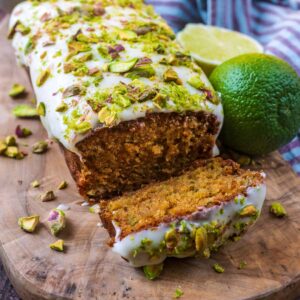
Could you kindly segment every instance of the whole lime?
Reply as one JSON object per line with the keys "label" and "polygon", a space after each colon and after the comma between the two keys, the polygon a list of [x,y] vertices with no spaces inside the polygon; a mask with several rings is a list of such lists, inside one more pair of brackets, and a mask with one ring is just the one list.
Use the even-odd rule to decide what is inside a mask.
{"label": "whole lime", "polygon": [[260,155],[268,153],[289,142],[295,135],[300,127],[300,79],[292,67],[284,61],[271,55],[253,53],[235,57],[223,63],[214,70],[210,77],[211,82],[214,87],[221,95],[224,111],[224,123],[220,137],[223,143],[233,149],[251,155]]}

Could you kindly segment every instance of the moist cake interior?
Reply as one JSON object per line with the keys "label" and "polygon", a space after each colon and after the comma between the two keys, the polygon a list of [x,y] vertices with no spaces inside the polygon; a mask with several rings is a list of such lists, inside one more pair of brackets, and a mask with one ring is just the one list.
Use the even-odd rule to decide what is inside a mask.
{"label": "moist cake interior", "polygon": [[[134,193],[130,193],[112,201],[102,201],[101,204],[103,210],[101,214],[102,219],[106,225],[111,226],[106,220],[114,221],[121,229],[123,237],[133,232],[139,231],[143,229],[157,226],[162,223],[171,221],[181,216],[189,215],[203,207],[208,207],[220,204],[222,202],[231,200],[241,194],[246,194],[247,187],[259,185],[263,179],[261,173],[239,169],[239,165],[229,160],[223,160],[219,158],[202,161],[195,162],[192,168],[180,176],[172,178],[163,182],[150,185],[141,189]],[[108,228],[110,232],[113,228]]]}

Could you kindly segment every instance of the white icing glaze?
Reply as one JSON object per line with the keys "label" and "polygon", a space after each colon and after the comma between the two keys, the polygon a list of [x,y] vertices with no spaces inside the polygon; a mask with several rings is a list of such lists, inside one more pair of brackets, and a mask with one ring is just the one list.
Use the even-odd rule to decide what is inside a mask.
{"label": "white icing glaze", "polygon": [[[231,223],[220,238],[219,242],[220,244],[238,231],[233,226],[234,222],[240,220],[239,211],[244,207],[250,205],[254,205],[259,213],[260,212],[266,195],[266,187],[264,183],[256,187],[249,187],[246,192],[246,197],[240,195],[228,202],[222,204],[218,206],[214,206],[210,208],[200,209],[198,211],[184,218],[188,226],[194,225],[198,228],[215,220],[219,224],[227,224]],[[158,247],[163,240],[167,231],[174,226],[174,222],[172,223],[162,224],[158,227],[145,230],[130,234],[122,239],[120,240],[121,230],[114,222],[114,226],[116,231],[115,242],[113,246],[113,251],[117,253],[127,260],[132,266],[137,267],[161,263],[168,256],[166,253],[162,253],[154,258],[149,256],[148,252],[139,251],[137,254],[133,255],[135,249],[136,249],[141,245],[141,241],[145,239],[150,239],[152,242],[151,247]],[[185,257],[195,255],[195,251],[190,251],[176,255],[171,255],[177,257]],[[244,217],[241,221],[253,223],[250,217]],[[236,199],[241,200],[243,197],[244,201],[237,201]]]}
{"label": "white icing glaze", "polygon": [[[49,36],[43,30],[43,23],[40,19],[46,12],[50,19],[58,15],[57,7],[66,12],[75,6],[80,6],[80,0],[69,1],[59,0],[55,2],[42,2],[35,6],[29,1],[23,2],[16,6],[10,19],[10,27],[11,29],[18,19],[22,24],[31,29],[31,36],[42,31],[42,36],[38,40],[35,49],[29,54],[25,56],[24,51],[29,39],[28,35],[23,35],[19,32],[14,33],[13,44],[18,60],[21,64],[29,68],[32,83],[37,99],[37,103],[44,102],[46,106],[46,117],[41,117],[43,125],[47,130],[50,137],[55,137],[69,150],[77,153],[75,144],[87,136],[84,134],[79,134],[72,130],[66,134],[67,127],[63,120],[64,116],[70,116],[73,110],[77,110],[85,116],[85,121],[89,121],[93,129],[99,123],[97,115],[88,104],[86,99],[100,89],[111,87],[121,82],[129,83],[131,79],[113,73],[105,72],[103,79],[97,88],[92,82],[87,89],[86,96],[75,96],[68,98],[64,98],[64,102],[70,107],[65,113],[57,112],[56,107],[62,102],[62,90],[74,84],[81,84],[89,78],[75,76],[70,73],[64,73],[62,66],[68,54],[67,42],[80,28],[84,34],[88,34],[89,24],[81,23],[76,23],[65,29],[60,29],[61,37],[57,36],[56,44],[47,46],[43,44],[49,41]],[[145,13],[141,16],[134,9],[109,6],[104,9],[111,18],[103,18],[103,23],[107,28],[108,33],[111,28],[122,28],[122,21],[137,17],[141,20],[147,20]],[[143,109],[145,103],[138,103],[122,111],[119,117],[119,121],[126,121],[145,116]],[[134,57],[144,57],[148,55],[141,50],[143,45],[137,44],[133,45],[122,41],[125,51],[120,52],[120,59],[124,60]],[[190,93],[204,93],[190,86],[186,81],[195,74],[193,70],[183,66],[175,67],[174,68]],[[215,105],[208,101],[199,104],[198,110],[209,111],[216,115],[222,125],[223,119],[222,104]],[[103,67],[105,60],[98,52],[94,44],[92,50],[94,59],[86,64],[90,67]],[[158,78],[167,67],[157,63],[163,56],[158,54],[151,56]],[[50,68],[51,75],[42,86],[38,87],[36,81],[41,71]],[[146,103],[155,112],[170,112],[174,109],[158,110],[150,100]],[[201,78],[207,87],[211,87],[207,78],[203,72]],[[155,83],[145,78],[139,79],[151,86]],[[98,35],[101,31],[98,26],[94,26],[94,33]],[[48,58],[43,61],[40,57],[46,50]],[[161,18],[157,16],[150,22],[161,22]],[[218,153],[215,145],[214,154]],[[60,51],[60,56],[55,55]]]}
{"label": "white icing glaze", "polygon": [[57,209],[61,210],[66,211],[70,210],[70,206],[67,204],[61,203],[63,204],[58,205],[57,208]]}

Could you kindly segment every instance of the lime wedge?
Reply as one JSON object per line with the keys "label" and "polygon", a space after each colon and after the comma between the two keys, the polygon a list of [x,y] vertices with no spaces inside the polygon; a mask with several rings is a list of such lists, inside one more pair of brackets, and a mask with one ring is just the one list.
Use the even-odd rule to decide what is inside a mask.
{"label": "lime wedge", "polygon": [[192,56],[199,64],[208,76],[216,66],[229,59],[242,54],[249,53],[262,53],[263,49],[262,45],[252,38],[241,33],[218,27],[204,25],[202,24],[188,24],[182,31],[177,34],[177,39],[184,49],[190,51]]}

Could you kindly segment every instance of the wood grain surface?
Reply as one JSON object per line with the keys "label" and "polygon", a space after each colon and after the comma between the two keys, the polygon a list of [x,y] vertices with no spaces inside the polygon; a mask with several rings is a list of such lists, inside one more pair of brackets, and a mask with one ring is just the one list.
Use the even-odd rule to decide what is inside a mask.
{"label": "wood grain surface", "polygon": [[[34,134],[26,139],[20,140],[20,144],[28,143],[29,147],[21,146],[30,154],[23,160],[17,161],[0,156],[0,256],[9,277],[20,296],[25,299],[171,299],[179,286],[184,293],[181,299],[198,299],[203,300],[234,299],[296,299],[300,294],[300,180],[282,159],[278,153],[274,153],[259,162],[259,167],[264,168],[267,174],[268,194],[261,217],[255,226],[237,243],[230,243],[218,253],[208,260],[191,259],[167,259],[163,273],[157,281],[148,281],[139,269],[133,269],[122,259],[111,251],[106,244],[107,234],[103,228],[97,226],[98,216],[88,212],[87,208],[80,206],[81,199],[71,178],[58,145],[54,143],[45,155],[33,155],[29,148],[35,141],[46,138],[46,133],[38,120],[21,120],[13,118],[10,112],[16,103],[28,102],[33,96],[28,78],[24,70],[16,65],[14,54],[9,42],[5,39],[7,22],[0,29],[0,137],[13,133],[17,123],[30,128]],[[67,248],[66,253],[58,253],[50,250],[48,245],[55,240],[44,225],[40,225],[34,234],[25,234],[17,225],[18,217],[39,213],[43,222],[49,211],[61,203],[69,203],[72,209],[67,212],[68,223],[67,228],[60,236],[66,241]],[[269,215],[268,206],[272,200],[280,200],[285,206],[288,212],[288,217],[284,219],[277,219]],[[17,82],[26,85],[29,93],[26,99],[12,100],[7,96],[10,86]],[[38,196],[44,191],[54,189],[57,196],[55,201],[43,203],[38,200]],[[216,261],[225,267],[224,274],[216,274],[211,267]],[[56,187],[61,180],[67,180],[70,184],[66,190],[57,191]],[[41,187],[37,189],[30,188],[30,182],[36,179],[41,181]],[[237,269],[241,260],[247,261],[247,266],[241,270]]]}

